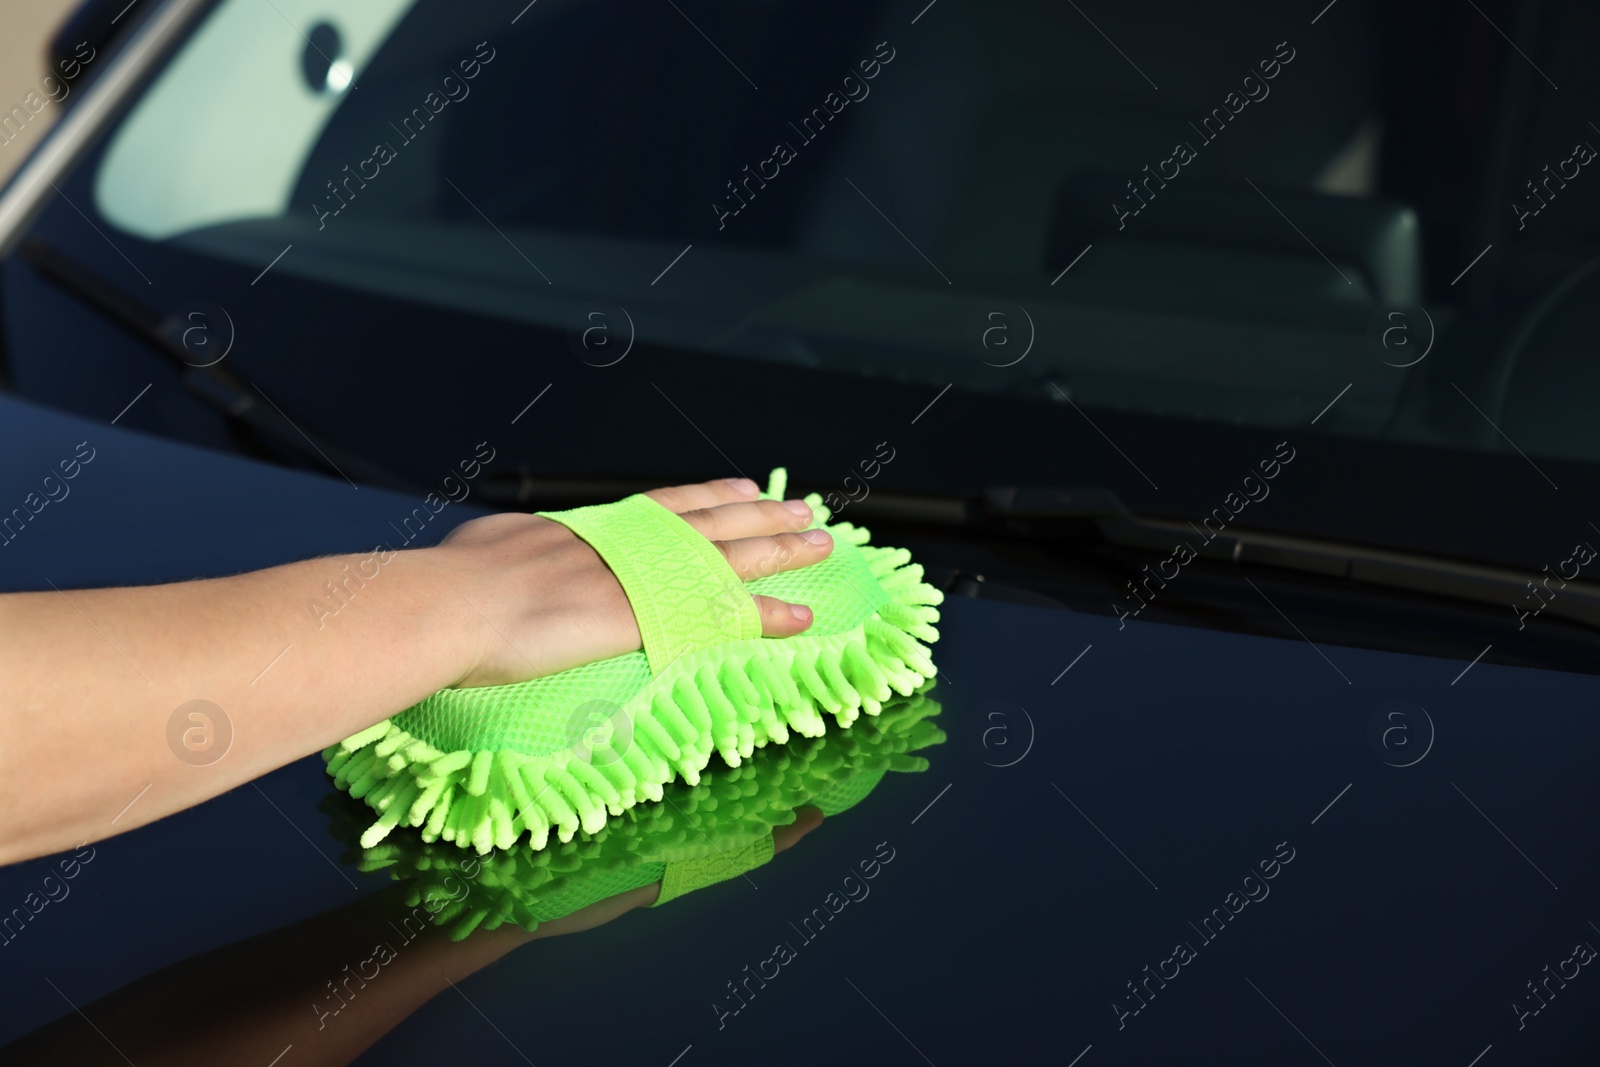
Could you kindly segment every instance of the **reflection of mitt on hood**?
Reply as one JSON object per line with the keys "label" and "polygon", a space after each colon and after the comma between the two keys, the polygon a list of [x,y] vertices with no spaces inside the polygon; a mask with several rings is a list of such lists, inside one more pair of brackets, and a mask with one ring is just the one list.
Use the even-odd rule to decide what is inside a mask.
{"label": "reflection of mitt on hood", "polygon": [[[611,504],[548,514],[593,546],[622,584],[639,625],[643,650],[513,685],[444,690],[324,752],[334,782],[377,813],[361,842],[373,846],[398,826],[419,827],[424,839],[474,848],[481,854],[525,839],[537,850],[551,838],[569,842],[580,829],[591,834],[638,802],[660,800],[664,786],[675,778],[693,783],[715,755],[734,767],[765,745],[823,733],[830,719],[842,726],[877,714],[884,701],[911,694],[936,675],[927,643],[935,641],[941,592],[928,584],[907,550],[870,545],[868,531],[845,522],[828,525],[830,514],[817,494],[809,496],[817,522],[833,534],[834,550],[819,563],[742,582],[715,546],[681,518],[642,494]],[[814,622],[804,633],[780,640],[764,639],[752,593],[809,606]],[[783,499],[787,474],[775,470],[765,498]]]}
{"label": "reflection of mitt on hood", "polygon": [[570,841],[535,851],[522,846],[481,856],[444,842],[426,842],[414,831],[396,831],[375,847],[361,849],[355,843],[365,824],[364,809],[339,793],[331,793],[323,808],[332,817],[334,833],[352,845],[346,858],[368,871],[387,869],[395,880],[409,883],[408,906],[423,906],[436,924],[449,925],[456,941],[481,926],[490,930],[508,921],[529,930],[595,902],[658,881],[664,884],[658,904],[697,888],[735,876],[771,858],[773,828],[793,822],[797,808],[809,805],[832,817],[864,799],[889,771],[921,772],[928,760],[911,753],[945,741],[946,735],[932,721],[941,706],[923,691],[885,703],[879,715],[860,718],[852,727],[763,747],[735,768],[712,763],[693,786],[679,781],[665,787],[661,802],[634,806],[595,833],[580,832]]}

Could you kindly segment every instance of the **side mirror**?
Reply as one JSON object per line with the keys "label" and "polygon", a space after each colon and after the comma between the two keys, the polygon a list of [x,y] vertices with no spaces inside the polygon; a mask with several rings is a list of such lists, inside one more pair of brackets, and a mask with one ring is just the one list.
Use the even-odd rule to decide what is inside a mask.
{"label": "side mirror", "polygon": [[45,60],[50,75],[69,82],[76,88],[86,84],[106,62],[109,56],[127,39],[129,30],[161,3],[157,0],[83,0],[59,26],[46,47]]}

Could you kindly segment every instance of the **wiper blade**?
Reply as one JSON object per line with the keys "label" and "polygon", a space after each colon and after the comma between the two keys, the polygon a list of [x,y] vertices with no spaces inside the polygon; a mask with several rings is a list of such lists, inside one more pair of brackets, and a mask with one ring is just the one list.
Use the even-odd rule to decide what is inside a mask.
{"label": "wiper blade", "polygon": [[135,337],[159,350],[179,373],[183,388],[261,439],[327,472],[376,486],[418,492],[418,487],[364,458],[319,437],[270,403],[260,405],[251,389],[265,397],[256,386],[218,364],[199,368],[187,360],[184,348],[163,321],[122,290],[42,240],[30,239],[21,247],[20,256],[45,279],[91,307]]}
{"label": "wiper blade", "polygon": [[1559,590],[1535,583],[1525,571],[1441,556],[1234,526],[1208,537],[1189,522],[1133,513],[1110,490],[1000,487],[987,490],[975,511],[1013,534],[1030,537],[1063,537],[1088,526],[1105,542],[1124,547],[1151,549],[1169,557],[1179,544],[1185,544],[1200,557],[1246,566],[1273,568],[1342,579],[1371,586],[1509,607],[1516,614],[1518,604],[1526,604],[1528,616],[1545,613],[1600,630],[1600,583],[1581,579],[1559,579]]}

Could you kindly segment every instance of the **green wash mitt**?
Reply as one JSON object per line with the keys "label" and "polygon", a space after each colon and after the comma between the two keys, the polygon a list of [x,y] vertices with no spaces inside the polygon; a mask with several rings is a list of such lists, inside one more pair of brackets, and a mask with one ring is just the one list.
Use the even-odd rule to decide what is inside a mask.
{"label": "green wash mitt", "polygon": [[[934,642],[942,593],[922,581],[922,570],[903,549],[871,546],[868,531],[844,522],[829,526],[835,549],[818,564],[741,583],[716,546],[667,509],[641,494],[616,503],[545,515],[569,527],[598,551],[625,589],[641,631],[643,650],[519,684],[445,690],[324,752],[335,782],[380,814],[360,842],[370,848],[401,823],[422,828],[422,838],[487,851],[508,848],[526,834],[533,849],[545,848],[551,829],[566,843],[580,830],[592,833],[642,800],[658,801],[675,777],[693,785],[714,754],[733,767],[766,744],[825,732],[824,714],[847,727],[863,712],[875,716],[894,694],[909,695],[937,673],[924,642]],[[752,593],[808,605],[815,619],[805,634],[781,639],[762,638]],[[787,473],[775,470],[765,498],[783,499]],[[831,516],[816,493],[806,499],[823,525]]]}
{"label": "green wash mitt", "polygon": [[[662,803],[635,806],[593,834],[580,830],[573,840],[537,851],[519,847],[479,857],[448,844],[426,843],[414,832],[399,831],[372,848],[352,848],[345,857],[364,871],[388,870],[394,880],[408,884],[407,906],[424,908],[435,924],[448,927],[456,941],[478,928],[492,929],[508,922],[530,930],[595,902],[658,881],[663,883],[658,905],[697,888],[734,878],[772,858],[772,829],[793,822],[795,809],[811,804],[831,818],[860,802],[890,771],[921,772],[928,761],[914,752],[944,742],[947,735],[932,722],[941,707],[921,692],[885,704],[879,715],[814,738],[796,737],[783,744],[770,744],[736,767],[711,764],[695,785],[679,782],[665,787]],[[359,831],[359,807],[333,793],[326,807],[336,835],[351,842]]]}

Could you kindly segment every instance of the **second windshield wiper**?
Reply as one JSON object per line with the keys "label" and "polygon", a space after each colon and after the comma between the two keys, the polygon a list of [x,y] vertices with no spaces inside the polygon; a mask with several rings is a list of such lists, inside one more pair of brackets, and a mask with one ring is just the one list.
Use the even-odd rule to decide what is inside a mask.
{"label": "second windshield wiper", "polygon": [[[160,351],[177,370],[184,388],[257,438],[324,471],[367,484],[405,491],[419,491],[414,485],[379,466],[324,439],[281,410],[257,386],[217,364],[198,366],[166,323],[120,289],[49,244],[35,239],[24,242],[19,254],[40,276],[92,307],[133,336]],[[255,394],[268,401],[265,405],[258,402]]]}
{"label": "second windshield wiper", "polygon": [[[1600,583],[1548,573],[1534,575],[1508,567],[1347,542],[1231,526],[1219,532],[1200,529],[1191,522],[1133,513],[1109,490],[995,486],[967,504],[962,522],[993,526],[1011,535],[1031,539],[1081,539],[1087,536],[1113,545],[1157,551],[1163,563],[1184,547],[1197,558],[1331,577],[1371,586],[1505,607],[1520,620],[1544,613],[1600,630]],[[913,520],[920,510],[925,519],[940,513],[913,498],[876,500],[878,507],[861,506],[862,512]]]}

